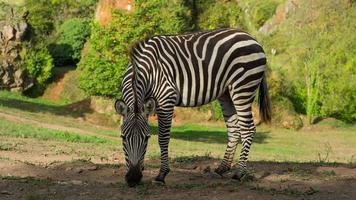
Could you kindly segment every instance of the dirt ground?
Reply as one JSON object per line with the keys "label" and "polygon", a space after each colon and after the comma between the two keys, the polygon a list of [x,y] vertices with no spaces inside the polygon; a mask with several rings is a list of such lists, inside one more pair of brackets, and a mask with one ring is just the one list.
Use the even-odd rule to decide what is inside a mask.
{"label": "dirt ground", "polygon": [[1,145],[0,152],[0,200],[7,200],[23,199],[30,200],[57,199],[75,200],[102,199],[225,199],[356,199],[356,167],[338,164],[334,165],[325,165],[305,163],[250,162],[250,167],[252,178],[239,182],[230,179],[231,173],[226,174],[223,178],[210,176],[209,171],[218,165],[218,160],[198,158],[178,158],[171,161],[171,172],[167,177],[165,186],[156,185],[151,182],[159,170],[159,160],[146,160],[143,183],[135,188],[129,188],[124,181],[125,168],[122,162],[123,158],[118,154],[118,150],[114,147],[108,148],[99,145],[70,143],[55,141],[42,141],[31,139],[8,138],[0,136]]}

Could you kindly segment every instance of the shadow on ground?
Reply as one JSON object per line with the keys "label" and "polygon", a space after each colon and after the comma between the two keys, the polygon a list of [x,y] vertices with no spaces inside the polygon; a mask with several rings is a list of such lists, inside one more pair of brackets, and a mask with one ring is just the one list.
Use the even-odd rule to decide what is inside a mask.
{"label": "shadow on ground", "polygon": [[[212,159],[189,162],[182,162],[172,161],[171,173],[167,177],[165,186],[156,185],[151,182],[159,170],[153,163],[158,163],[158,160],[150,160],[148,165],[144,172],[144,179],[142,184],[135,188],[129,188],[124,181],[125,168],[120,165],[105,165],[79,161],[60,163],[44,167],[20,163],[12,163],[13,173],[8,173],[10,169],[0,172],[0,188],[2,188],[0,199],[25,199],[32,195],[46,199],[185,199],[212,199],[217,196],[221,199],[234,199],[249,196],[250,199],[341,199],[355,199],[356,191],[351,189],[356,186],[356,169],[340,163],[325,164],[315,163],[290,163],[268,162],[262,161],[250,162],[250,167],[254,169],[253,175],[257,178],[253,180],[240,182],[232,180],[228,175],[221,178],[205,176],[206,169],[214,164],[217,160]],[[263,172],[265,176],[259,176],[259,172]],[[351,176],[345,177],[346,172]],[[330,167],[322,171],[323,167]]]}
{"label": "shadow on ground", "polygon": [[59,105],[52,105],[44,104],[33,102],[10,98],[4,97],[3,96],[0,100],[0,106],[6,107],[9,108],[19,109],[25,111],[35,113],[47,113],[64,116],[70,116],[75,118],[82,117],[86,114],[91,113],[93,113],[93,111],[89,106],[91,101],[90,98],[86,99],[82,101],[71,104],[61,106]]}
{"label": "shadow on ground", "polygon": [[[226,129],[218,128],[212,128],[206,127],[205,130],[196,130],[196,128],[190,128],[187,126],[180,126],[178,127],[172,127],[171,134],[171,138],[189,141],[199,142],[212,143],[227,144],[228,140],[227,139],[227,131],[224,130]],[[266,143],[266,139],[270,138],[269,137],[268,132],[264,131],[258,131],[255,135],[252,142],[261,144],[262,143]],[[158,127],[156,126],[152,126],[150,127],[151,131],[151,134],[156,135],[158,134]],[[225,131],[220,131],[223,130]]]}

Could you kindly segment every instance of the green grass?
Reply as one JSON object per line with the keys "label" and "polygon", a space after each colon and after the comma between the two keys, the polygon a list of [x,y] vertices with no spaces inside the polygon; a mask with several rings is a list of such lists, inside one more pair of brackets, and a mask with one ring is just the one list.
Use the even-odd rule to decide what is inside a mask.
{"label": "green grass", "polygon": [[35,138],[43,140],[60,140],[69,142],[88,143],[114,143],[113,141],[106,139],[93,136],[85,136],[75,133],[68,132],[62,131],[58,131],[44,128],[40,128],[28,125],[19,124],[1,119],[0,120],[0,135],[5,136],[17,137],[26,138]]}
{"label": "green grass", "polygon": [[[0,91],[0,112],[23,117],[26,118],[33,119],[37,121],[65,126],[67,127],[78,128],[88,131],[93,132],[100,134],[114,136],[118,136],[119,132],[116,130],[109,129],[99,128],[91,124],[84,122],[77,123],[76,119],[85,117],[86,113],[82,112],[76,112],[71,110],[66,107],[65,101],[55,102],[42,98],[30,98],[16,93],[5,91]],[[94,111],[88,110],[86,112],[90,113]]]}
{"label": "green grass", "polygon": [[[351,127],[318,131],[295,131],[280,129],[271,129],[264,127],[258,127],[254,142],[252,147],[249,161],[298,162],[309,162],[328,163],[333,162],[350,164],[355,161],[356,151],[355,147],[356,145],[356,126]],[[216,158],[222,158],[226,147],[226,142],[227,138],[224,127],[218,127],[213,125],[201,127],[197,125],[185,125],[183,126],[174,126],[172,130],[170,146],[170,158],[177,162],[192,162]],[[33,126],[18,124],[0,119],[0,135],[14,137],[31,138],[35,138],[43,140],[58,140],[70,142],[116,144],[118,149],[122,149],[122,144],[104,138],[89,136],[84,136],[79,134],[34,127]],[[147,158],[152,159],[158,159],[160,155],[159,151],[158,138],[153,127],[153,134],[148,145]],[[239,148],[235,159],[238,159]],[[108,149],[112,146],[108,144]]]}
{"label": "green grass", "polygon": [[[341,163],[356,164],[356,125],[344,124],[338,123],[337,126],[333,124],[323,124],[317,125],[311,130],[302,130],[298,131],[265,127],[258,127],[251,150],[249,160],[256,161],[295,162]],[[169,146],[170,152],[170,158],[179,162],[190,162],[213,158],[222,158],[224,154],[227,143],[227,137],[225,125],[221,122],[202,125],[193,125],[189,124],[183,125],[173,125],[171,133],[171,141]],[[79,122],[74,120],[72,115],[66,113],[66,109],[61,103],[54,103],[44,99],[38,98],[34,99],[23,97],[19,95],[2,91],[0,94],[0,112],[8,113],[52,124],[80,128],[104,135],[118,136],[119,132],[118,128],[102,128],[86,122]],[[73,142],[112,143],[112,141],[105,138],[79,135],[80,134],[49,130],[27,125],[18,124],[0,119],[0,135],[4,135],[14,137],[22,137],[35,138],[49,140],[59,140]],[[151,125],[151,132],[152,136],[149,141],[147,154],[147,158],[152,159],[159,159],[160,153],[157,136],[158,130],[156,125]],[[241,145],[239,145],[237,151],[235,158],[237,161]],[[121,142],[115,143],[118,149],[122,148]]]}
{"label": "green grass", "polygon": [[[351,159],[355,157],[356,153],[356,125],[351,127],[317,131],[296,131],[280,129],[272,129],[264,127],[258,127],[251,150],[250,159],[252,161],[302,162],[330,162],[349,163]],[[193,159],[197,156],[204,157],[208,155],[215,158],[221,158],[225,151],[227,138],[224,127],[200,127],[196,125],[184,125],[186,126],[173,127],[170,146],[170,152],[173,157],[182,157],[186,160],[191,160],[183,157],[189,156]],[[157,141],[157,137],[153,136],[150,142],[149,147],[148,154],[153,157],[159,157],[159,151]],[[238,148],[236,159],[238,159]]]}

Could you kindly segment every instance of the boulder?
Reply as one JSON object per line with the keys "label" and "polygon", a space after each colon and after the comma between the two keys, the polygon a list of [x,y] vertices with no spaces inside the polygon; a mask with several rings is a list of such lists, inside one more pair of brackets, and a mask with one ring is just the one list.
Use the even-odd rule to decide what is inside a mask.
{"label": "boulder", "polygon": [[15,29],[10,25],[6,25],[2,27],[1,31],[4,36],[6,41],[12,40],[15,36]]}
{"label": "boulder", "polygon": [[24,21],[23,21],[19,22],[19,23],[15,25],[16,34],[15,35],[16,40],[20,40],[21,41],[23,39],[29,28],[28,24]]}
{"label": "boulder", "polygon": [[17,14],[11,9],[7,12],[9,12],[8,19],[0,21],[0,53],[1,51],[0,60],[0,89],[3,89],[20,92],[24,92],[33,86],[34,82],[31,78],[26,72],[23,66],[23,61],[20,54],[24,45],[23,44],[25,41],[25,36],[29,29],[29,26],[27,22],[26,18]]}
{"label": "boulder", "polygon": [[259,32],[260,32],[266,35],[272,32],[276,26],[277,26],[281,23],[286,19],[287,19],[290,14],[295,12],[298,7],[300,3],[300,0],[287,0],[286,2],[282,4],[277,7],[276,12],[271,19],[266,22],[261,28],[260,26]]}

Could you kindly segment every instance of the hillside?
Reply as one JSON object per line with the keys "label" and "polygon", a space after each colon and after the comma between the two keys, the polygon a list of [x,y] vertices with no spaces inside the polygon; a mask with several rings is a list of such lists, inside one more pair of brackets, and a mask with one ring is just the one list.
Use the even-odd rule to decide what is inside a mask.
{"label": "hillside", "polygon": [[[218,1],[173,1],[168,4],[151,1],[136,1],[94,0],[82,1],[64,0],[52,1],[51,6],[39,7],[35,4],[45,4],[45,1],[23,0],[25,1],[4,1],[16,5],[25,5],[30,12],[29,22],[32,23],[34,35],[30,45],[34,47],[24,59],[38,64],[35,69],[25,65],[37,81],[33,88],[25,94],[32,96],[43,96],[61,102],[73,103],[89,96],[103,96],[112,98],[120,95],[119,87],[122,75],[128,63],[127,54],[130,44],[145,36],[160,34],[187,32],[225,27],[237,27],[242,28],[253,34],[263,44],[269,60],[269,86],[274,111],[273,124],[284,127],[297,129],[324,118],[332,117],[352,124],[356,119],[355,65],[355,37],[353,37],[355,18],[355,6],[349,0],[327,1],[286,0]],[[222,120],[222,115],[218,104],[215,102],[197,110],[209,116],[203,120]],[[60,73],[62,65],[73,66],[68,77]],[[175,115],[187,120],[185,111],[179,112]],[[42,13],[50,11],[50,15],[42,17]],[[89,25],[88,21],[100,22]],[[227,12],[214,12],[214,10],[224,10]],[[82,57],[78,56],[83,49]],[[42,56],[35,57],[36,53]],[[148,24],[145,20],[150,20]]]}

